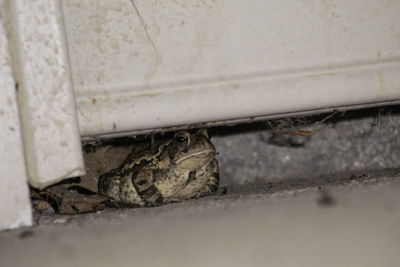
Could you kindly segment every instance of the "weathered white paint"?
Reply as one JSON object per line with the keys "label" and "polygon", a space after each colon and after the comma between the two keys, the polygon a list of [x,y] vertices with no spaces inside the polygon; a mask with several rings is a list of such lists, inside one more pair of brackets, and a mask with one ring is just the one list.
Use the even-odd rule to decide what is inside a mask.
{"label": "weathered white paint", "polygon": [[355,0],[291,0],[275,1],[253,0],[246,1],[232,0],[201,1],[197,0],[134,0],[135,8],[129,0],[111,0],[93,1],[63,0],[74,85],[76,92],[81,133],[85,136],[151,129],[204,122],[236,119],[364,104],[385,103],[400,99],[400,0],[373,1]]}
{"label": "weathered white paint", "polygon": [[84,168],[71,79],[61,12],[60,0],[16,0],[8,1],[9,29],[12,42],[11,50],[14,70],[18,84],[18,94],[22,120],[24,143],[30,181],[31,185],[41,188],[66,178],[80,175],[84,173]]}
{"label": "weathered white paint", "polygon": [[28,226],[32,224],[31,206],[30,202],[25,165],[17,104],[15,84],[12,74],[6,34],[3,25],[3,21],[1,17],[2,12],[0,12],[0,88],[1,92],[0,97],[0,181],[0,230],[15,228],[21,226]]}

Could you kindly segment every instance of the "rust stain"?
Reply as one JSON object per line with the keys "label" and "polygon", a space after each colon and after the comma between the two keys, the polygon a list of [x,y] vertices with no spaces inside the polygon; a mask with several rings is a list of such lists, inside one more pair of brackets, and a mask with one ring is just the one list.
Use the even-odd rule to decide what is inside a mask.
{"label": "rust stain", "polygon": [[384,91],[386,90],[386,83],[384,77],[384,76],[381,72],[379,75],[379,90]]}
{"label": "rust stain", "polygon": [[144,93],[142,94],[133,96],[136,97],[155,97],[161,95],[161,93]]}
{"label": "rust stain", "polygon": [[326,76],[332,76],[337,74],[334,72],[323,72],[321,73],[317,73],[305,75],[302,77],[307,78],[314,78]]}

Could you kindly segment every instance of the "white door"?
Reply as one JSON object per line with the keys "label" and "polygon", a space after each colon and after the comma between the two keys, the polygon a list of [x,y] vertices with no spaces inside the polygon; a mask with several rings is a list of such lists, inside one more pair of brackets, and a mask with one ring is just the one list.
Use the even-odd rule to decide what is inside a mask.
{"label": "white door", "polygon": [[378,0],[309,0],[303,1],[291,0],[275,1],[253,0],[244,1],[236,0],[109,0],[93,1],[63,0],[64,16],[81,132],[83,136],[121,133],[228,120],[246,119],[259,116],[283,114],[357,105],[382,104],[400,99],[400,0]]}

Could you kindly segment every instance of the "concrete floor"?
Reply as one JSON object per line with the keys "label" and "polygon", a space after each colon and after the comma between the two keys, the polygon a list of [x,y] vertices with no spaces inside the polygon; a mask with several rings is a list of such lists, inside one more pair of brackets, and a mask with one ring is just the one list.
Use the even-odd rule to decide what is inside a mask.
{"label": "concrete floor", "polygon": [[[330,113],[307,117],[291,118],[286,118],[282,120],[242,124],[231,127],[217,127],[210,130],[211,140],[215,145],[220,165],[222,181],[227,184],[247,183],[256,180],[270,181],[278,179],[282,180],[297,177],[306,178],[342,172],[361,172],[391,168],[400,168],[400,106],[387,107],[348,111],[344,113]],[[283,133],[275,128],[269,129],[271,125],[286,125],[286,131],[296,131],[300,130],[313,132],[312,136],[291,135]],[[327,119],[324,123],[320,123],[323,119]],[[291,127],[292,122],[295,126]]]}
{"label": "concrete floor", "polygon": [[152,208],[113,210],[106,210],[100,213],[74,216],[43,216],[38,218],[38,226],[10,231],[0,232],[0,265],[4,267],[13,266],[146,266],[346,266],[400,266],[400,175],[394,173],[322,186],[294,186],[292,182],[288,187],[262,184],[229,188],[226,195],[206,198]]}

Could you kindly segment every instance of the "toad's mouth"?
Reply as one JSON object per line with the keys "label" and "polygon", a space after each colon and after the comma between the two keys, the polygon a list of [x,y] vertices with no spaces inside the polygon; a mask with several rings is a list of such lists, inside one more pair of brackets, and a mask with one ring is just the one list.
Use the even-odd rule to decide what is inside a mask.
{"label": "toad's mouth", "polygon": [[199,158],[199,160],[205,159],[210,158],[208,159],[213,159],[215,156],[215,151],[211,149],[207,149],[207,150],[196,151],[189,153],[173,162],[175,164],[179,164],[191,158]]}

